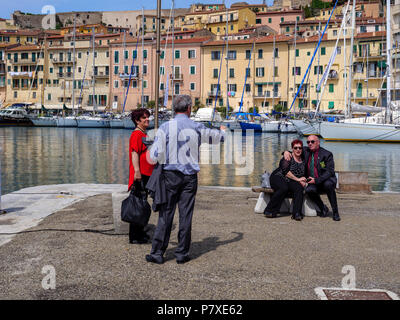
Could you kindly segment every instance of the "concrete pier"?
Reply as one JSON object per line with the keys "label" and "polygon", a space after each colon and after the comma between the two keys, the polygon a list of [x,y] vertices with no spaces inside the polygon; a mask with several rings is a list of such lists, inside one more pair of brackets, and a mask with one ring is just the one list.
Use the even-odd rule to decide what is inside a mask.
{"label": "concrete pier", "polygon": [[[127,186],[79,184],[43,186],[25,189],[3,196],[1,205],[10,212],[0,216],[0,299],[246,299],[320,299],[315,292],[316,287],[340,287],[345,276],[341,271],[344,266],[353,266],[356,273],[356,287],[360,289],[381,289],[400,294],[400,236],[400,195],[395,193],[351,194],[337,194],[342,221],[334,222],[331,218],[307,217],[301,222],[291,220],[288,214],[269,220],[261,214],[254,214],[254,208],[258,195],[245,188],[200,187],[197,195],[192,234],[191,261],[183,265],[176,265],[173,252],[177,245],[177,232],[178,220],[176,215],[164,265],[148,264],[143,257],[150,251],[151,244],[139,245],[129,244],[126,232],[114,233],[112,194],[124,192]],[[41,284],[46,275],[43,271],[45,266],[53,266],[55,271],[55,289],[45,290]],[[152,213],[147,231],[152,236],[159,214]],[[16,235],[3,235],[14,232],[23,232]],[[330,205],[324,196],[323,201]]]}

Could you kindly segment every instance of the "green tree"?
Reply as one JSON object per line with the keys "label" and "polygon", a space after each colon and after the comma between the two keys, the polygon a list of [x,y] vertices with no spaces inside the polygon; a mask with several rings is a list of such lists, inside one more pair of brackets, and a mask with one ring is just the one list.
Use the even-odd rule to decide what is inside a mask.
{"label": "green tree", "polygon": [[[249,108],[249,113],[253,113],[254,112],[254,108],[252,107]],[[259,113],[259,109],[256,105],[255,109],[255,113]]]}
{"label": "green tree", "polygon": [[199,108],[203,108],[204,107],[204,103],[203,105],[199,100],[197,100],[192,108],[192,112],[197,112]]}
{"label": "green tree", "polygon": [[153,100],[149,101],[147,104],[147,108],[150,109],[154,109],[155,107],[155,101]]}

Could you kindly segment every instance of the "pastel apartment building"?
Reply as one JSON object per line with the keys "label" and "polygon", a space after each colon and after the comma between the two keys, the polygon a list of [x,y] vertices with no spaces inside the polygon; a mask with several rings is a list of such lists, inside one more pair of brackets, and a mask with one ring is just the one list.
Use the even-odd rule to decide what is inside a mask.
{"label": "pastel apartment building", "polygon": [[93,51],[93,34],[85,33],[84,34],[78,33],[75,38],[75,59],[74,56],[74,49],[73,34],[68,34],[64,36],[57,36],[49,37],[46,46],[47,66],[45,70],[46,74],[46,84],[44,105],[50,108],[59,108],[65,105],[68,108],[80,108],[83,110],[94,110],[92,109],[103,110],[111,106],[109,95],[110,93],[110,64],[109,47],[111,42],[120,38],[121,34],[94,34],[95,45]]}
{"label": "pastel apartment building", "polygon": [[[202,101],[209,106],[226,106],[227,96],[231,110],[238,111],[242,102],[242,111],[246,111],[255,106],[261,107],[263,111],[268,111],[276,104],[285,104],[287,100],[287,90],[288,55],[287,44],[288,36],[268,36],[255,39],[234,40],[229,42],[228,54],[225,50],[225,41],[211,41],[203,45],[203,65],[208,67],[203,69],[202,82]],[[228,71],[226,67],[226,57],[228,62]]]}
{"label": "pastel apartment building", "polygon": [[258,12],[256,15],[256,25],[262,25],[267,26],[273,29],[278,33],[282,31],[280,27],[281,23],[286,22],[304,21],[304,14],[302,10],[284,10],[282,11],[278,11]]}
{"label": "pastel apartment building", "polygon": [[141,38],[126,37],[124,41],[121,39],[110,44],[110,94],[112,111],[125,112],[135,109],[141,105],[147,105],[149,101],[154,100],[155,93],[154,89],[155,69],[155,47],[152,41],[145,41],[143,48]]}
{"label": "pastel apartment building", "polygon": [[[155,99],[155,71],[156,45],[155,41],[145,41],[143,49],[141,39],[127,38],[125,41],[121,40],[113,42],[110,46],[111,68],[111,93],[113,110],[124,111],[128,111],[136,108],[140,105],[146,105]],[[171,108],[172,104],[172,97],[181,94],[187,94],[191,96],[194,104],[200,99],[201,93],[201,73],[202,69],[201,60],[201,45],[210,39],[209,37],[200,37],[174,40],[173,49],[171,40],[161,42],[161,54],[159,74],[160,74],[160,88],[159,88],[161,104],[167,103],[167,107]]]}
{"label": "pastel apartment building", "polygon": [[[173,49],[171,41],[162,41],[161,44],[162,49],[160,67],[160,92],[163,99],[163,104],[165,101],[168,107],[172,107],[172,97],[181,94],[183,94],[191,96],[193,105],[200,101],[201,95],[202,83],[201,78],[204,68],[202,64],[202,45],[211,39],[209,37],[193,38],[175,40]],[[167,89],[167,78],[169,80]],[[168,94],[168,100],[166,97]]]}
{"label": "pastel apartment building", "polygon": [[44,46],[32,45],[20,45],[6,50],[6,66],[7,78],[6,83],[5,106],[14,103],[25,103],[42,104],[44,96],[44,71],[45,61]]}
{"label": "pastel apartment building", "polygon": [[195,12],[186,14],[184,23],[182,26],[183,29],[192,30],[196,30],[207,29],[211,32],[217,35],[220,34],[225,34],[227,22],[228,19],[228,33],[236,33],[240,30],[255,25],[256,13],[247,7],[241,8],[225,10],[211,11]]}

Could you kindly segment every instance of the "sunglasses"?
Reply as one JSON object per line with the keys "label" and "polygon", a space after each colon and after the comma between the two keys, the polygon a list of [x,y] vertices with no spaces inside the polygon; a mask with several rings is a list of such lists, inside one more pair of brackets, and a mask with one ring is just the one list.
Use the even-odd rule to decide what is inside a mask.
{"label": "sunglasses", "polygon": [[302,150],[302,147],[293,147],[293,150]]}
{"label": "sunglasses", "polygon": [[317,141],[313,140],[309,140],[311,141],[307,141],[307,144],[313,144]]}

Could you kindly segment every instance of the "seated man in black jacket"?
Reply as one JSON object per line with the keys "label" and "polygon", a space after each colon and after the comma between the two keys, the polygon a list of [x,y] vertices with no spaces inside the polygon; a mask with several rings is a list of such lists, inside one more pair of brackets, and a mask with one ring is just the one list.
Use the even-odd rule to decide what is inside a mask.
{"label": "seated man in black jacket", "polygon": [[[328,214],[328,209],[321,199],[319,193],[324,192],[327,194],[332,209],[334,221],[340,221],[335,190],[337,179],[335,173],[333,154],[320,146],[320,142],[318,136],[312,135],[307,138],[307,143],[308,147],[303,147],[303,153],[306,169],[306,174],[308,185],[306,189],[306,192],[312,201],[318,206],[319,210],[318,215],[324,217]],[[286,150],[284,154],[285,159],[291,159],[291,154]]]}

